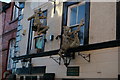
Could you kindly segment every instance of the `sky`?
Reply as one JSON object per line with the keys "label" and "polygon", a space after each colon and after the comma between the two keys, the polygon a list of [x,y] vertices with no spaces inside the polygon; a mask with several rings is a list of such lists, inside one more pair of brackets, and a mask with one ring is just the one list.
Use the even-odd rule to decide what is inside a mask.
{"label": "sky", "polygon": [[12,0],[0,0],[0,1],[8,3]]}

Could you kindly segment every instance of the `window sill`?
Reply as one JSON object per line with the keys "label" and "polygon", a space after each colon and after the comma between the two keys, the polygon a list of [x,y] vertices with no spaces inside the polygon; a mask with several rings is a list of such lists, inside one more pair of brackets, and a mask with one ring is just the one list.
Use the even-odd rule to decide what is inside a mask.
{"label": "window sill", "polygon": [[11,24],[17,21],[18,21],[18,16],[17,18],[13,20],[8,24]]}
{"label": "window sill", "polygon": [[68,26],[69,28],[73,28],[79,26],[79,24],[74,25]]}

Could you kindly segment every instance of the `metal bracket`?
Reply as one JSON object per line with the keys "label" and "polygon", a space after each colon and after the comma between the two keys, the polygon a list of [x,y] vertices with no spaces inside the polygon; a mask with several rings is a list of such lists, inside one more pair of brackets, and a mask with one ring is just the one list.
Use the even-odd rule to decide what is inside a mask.
{"label": "metal bracket", "polygon": [[88,54],[85,54],[78,52],[78,56],[79,55],[83,58],[88,62],[90,62],[90,56],[92,55]]}
{"label": "metal bracket", "polygon": [[50,56],[50,58],[54,60],[54,61],[60,65],[61,63],[61,57],[54,57]]}

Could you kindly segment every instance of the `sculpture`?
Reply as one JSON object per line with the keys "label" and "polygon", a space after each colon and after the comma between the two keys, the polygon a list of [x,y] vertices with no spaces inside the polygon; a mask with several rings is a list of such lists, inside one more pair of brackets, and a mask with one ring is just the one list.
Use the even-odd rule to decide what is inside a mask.
{"label": "sculpture", "polygon": [[[58,52],[61,58],[62,57],[64,60],[64,56],[67,56],[65,55],[70,56],[70,53],[67,53],[67,50],[70,48],[76,47],[80,45],[79,37],[78,36],[78,32],[80,31],[80,27],[84,25],[84,21],[83,18],[80,22],[79,26],[77,28],[79,29],[72,31],[71,31],[70,27],[66,26],[63,26],[63,36],[62,34],[63,39],[62,42],[64,43],[62,43],[60,51]],[[71,37],[72,34],[74,37]]]}
{"label": "sculpture", "polygon": [[[40,23],[40,19],[46,19],[46,18],[43,14],[40,8],[39,10],[35,10],[33,15],[32,16],[28,18],[28,21],[32,19],[34,19],[34,24],[33,24],[35,28],[36,26],[37,30],[36,30],[38,35],[40,35],[42,33],[46,33],[46,31],[50,28],[47,26],[43,26],[41,22]],[[41,17],[40,15],[41,13]]]}

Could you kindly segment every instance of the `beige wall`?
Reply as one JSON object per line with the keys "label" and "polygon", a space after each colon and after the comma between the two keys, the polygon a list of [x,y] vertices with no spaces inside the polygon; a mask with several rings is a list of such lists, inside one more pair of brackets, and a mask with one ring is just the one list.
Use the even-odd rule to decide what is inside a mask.
{"label": "beige wall", "polygon": [[[21,31],[21,35],[22,37],[20,43],[19,41],[20,51],[19,55],[25,55],[26,53],[28,41],[28,37],[29,29],[30,22],[27,20],[29,16],[30,17],[34,12],[31,8],[30,5],[32,4],[30,2],[26,2],[28,3],[25,3],[25,8],[23,10],[24,17],[23,15],[24,19],[22,19],[20,23],[21,23],[22,26],[23,24],[23,29]],[[26,34],[24,37],[22,34],[24,30],[26,30]]]}
{"label": "beige wall", "polygon": [[90,14],[90,21],[89,36],[89,42],[90,44],[95,43],[107,41],[114,40],[116,39],[116,3],[112,2],[93,2],[91,3]]}
{"label": "beige wall", "polygon": [[[61,29],[62,15],[62,3],[57,3],[56,12],[54,15],[53,3],[52,6],[53,7],[48,7],[48,17],[47,15],[48,19],[47,18],[48,22],[49,29],[47,33],[47,38],[48,42],[47,40],[45,47],[45,51],[55,50],[60,48],[60,40],[59,39],[57,40],[55,39],[57,36],[61,34]],[[55,38],[54,38],[54,41],[50,41],[49,37],[51,36],[49,35],[54,35]]]}
{"label": "beige wall", "polygon": [[[107,49],[103,49],[86,52],[81,52],[84,53],[90,53],[91,55],[91,62],[89,63],[87,62],[81,57],[76,54],[76,56],[75,60],[72,60],[70,66],[80,66],[80,76],[75,77],[71,76],[70,77],[66,76],[66,68],[63,64],[63,61],[60,66],[53,60],[49,57],[35,58],[32,59],[33,66],[41,66],[43,65],[47,67],[47,71],[46,72],[50,73],[54,72],[56,76],[56,78],[117,78],[118,72],[118,48],[109,48]],[[90,21],[89,38],[89,42],[90,44],[102,42],[116,39],[116,21],[115,16],[116,18],[115,7],[115,3],[91,3],[90,12]],[[45,47],[45,51],[56,49],[59,49],[60,45],[59,46],[60,42],[59,40],[50,41],[49,38],[49,37],[52,33],[56,38],[57,35],[61,33],[61,29],[62,13],[62,3],[58,3],[56,9],[56,14],[53,14],[53,5],[50,5],[53,3],[44,3],[48,5],[42,5],[38,7],[34,7],[35,4],[33,3],[27,3],[24,12],[24,18],[22,21],[23,26],[24,24],[24,29],[26,29],[28,34],[28,29],[29,25],[28,21],[26,21],[27,18],[33,14],[33,10],[29,7],[31,7],[34,9],[42,8],[43,10],[48,9],[48,21],[47,23],[50,28],[47,33],[47,41]],[[21,47],[21,51],[20,55],[25,54],[26,50],[27,38],[28,35],[24,35],[26,36],[23,36],[22,40],[20,43]],[[20,67],[20,63],[16,66]],[[57,55],[53,57],[58,57]]]}
{"label": "beige wall", "polygon": [[[80,55],[79,57],[76,53],[76,57],[75,60],[72,60],[69,66],[80,66],[80,76],[75,76],[77,77],[71,76],[66,76],[66,72],[67,68],[64,65],[62,60],[61,65],[59,65],[53,60],[49,57],[35,58],[34,58],[32,62],[34,66],[45,65],[46,65],[47,69],[46,69],[47,71],[45,72],[51,73],[55,73],[57,79],[58,78],[117,78],[118,72],[118,57],[117,59],[118,55],[118,48],[111,48],[107,49],[104,49],[86,52],[81,52],[84,53],[90,53],[91,55],[91,62],[89,63],[84,60]],[[55,58],[57,58],[57,56],[52,56]]]}

